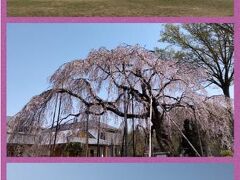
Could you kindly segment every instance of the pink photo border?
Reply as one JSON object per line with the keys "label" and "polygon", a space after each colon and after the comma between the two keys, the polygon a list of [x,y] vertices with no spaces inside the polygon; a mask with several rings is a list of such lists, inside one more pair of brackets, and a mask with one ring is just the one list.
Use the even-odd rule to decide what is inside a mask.
{"label": "pink photo border", "polygon": [[238,96],[234,96],[234,135],[235,139],[234,144],[234,155],[232,158],[224,157],[214,157],[192,158],[180,157],[160,158],[135,158],[131,157],[123,158],[81,158],[83,157],[76,158],[50,157],[52,158],[45,157],[27,158],[29,157],[14,158],[6,157],[6,93],[6,73],[7,69],[6,56],[6,39],[7,23],[234,23],[235,25],[235,68],[234,81],[236,82],[234,85],[234,92],[239,92],[240,90],[240,51],[240,0],[235,0],[234,5],[234,17],[212,17],[214,18],[203,17],[133,17],[69,17],[6,17],[6,0],[2,0],[1,13],[1,179],[6,180],[7,163],[221,163],[234,164],[234,180],[240,180],[240,124],[239,120],[240,112],[238,111],[240,108],[240,100]]}

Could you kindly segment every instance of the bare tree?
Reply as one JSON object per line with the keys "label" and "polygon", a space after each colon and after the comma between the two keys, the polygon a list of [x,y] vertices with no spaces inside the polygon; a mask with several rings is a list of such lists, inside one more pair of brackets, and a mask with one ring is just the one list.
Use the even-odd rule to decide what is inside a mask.
{"label": "bare tree", "polygon": [[[92,116],[99,116],[106,115],[117,120],[124,120],[134,118],[140,122],[150,117],[150,103],[152,98],[152,128],[155,132],[156,138],[161,151],[175,155],[177,151],[172,142],[172,134],[177,129],[182,136],[183,125],[185,118],[192,119],[198,123],[201,131],[208,132],[209,138],[214,137],[221,137],[221,145],[231,149],[232,145],[232,139],[227,122],[229,121],[229,115],[226,111],[227,105],[221,97],[210,98],[206,96],[207,93],[201,82],[205,81],[209,74],[206,69],[201,67],[189,70],[189,64],[180,64],[174,60],[170,61],[159,59],[157,55],[137,45],[135,46],[122,45],[112,50],[103,48],[91,51],[86,59],[76,60],[66,63],[59,68],[50,78],[51,87],[52,88],[33,98],[15,117],[15,121],[20,122],[16,126],[16,130],[23,124],[42,126],[44,123],[49,125],[48,118],[54,114],[55,99],[59,93],[62,97],[61,104],[61,110],[60,117],[62,123],[73,117],[80,119],[84,118],[83,113]],[[133,98],[134,107],[134,111],[127,111],[125,100],[126,92]]]}
{"label": "bare tree", "polygon": [[161,37],[160,41],[165,42],[180,48],[176,55],[183,61],[189,62],[192,64],[191,68],[204,68],[209,75],[208,79],[205,79],[212,84],[213,84],[220,88],[226,97],[230,97],[229,88],[233,84],[234,64],[233,60],[234,58],[234,46],[233,39],[234,31],[233,24],[206,24],[197,23],[193,24],[173,25],[168,24],[165,26],[165,30],[161,33]]}

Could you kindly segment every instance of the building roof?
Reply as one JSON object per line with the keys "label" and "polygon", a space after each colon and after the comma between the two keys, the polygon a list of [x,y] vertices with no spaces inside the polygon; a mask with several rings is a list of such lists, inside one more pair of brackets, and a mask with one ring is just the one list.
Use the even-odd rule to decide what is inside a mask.
{"label": "building roof", "polygon": [[[60,125],[60,129],[58,130],[62,131],[72,129],[86,129],[87,121],[79,121],[81,122],[76,122],[68,123]],[[119,131],[119,129],[108,124],[103,122],[100,122],[100,129],[104,129],[106,131],[110,131],[115,132]],[[99,122],[96,120],[89,120],[88,123],[88,129],[98,129],[99,125]]]}
{"label": "building roof", "polygon": [[[60,130],[59,128],[56,144],[63,144],[73,142],[86,143],[86,137],[79,137],[76,135],[74,135],[72,130],[77,130],[77,132],[85,131],[86,125],[86,121],[80,121],[82,122],[78,122],[68,123],[60,125]],[[41,140],[37,139],[37,136],[30,134],[27,132],[19,132],[10,140],[11,135],[13,135],[13,133],[9,131],[7,137],[7,141],[8,143],[17,144],[33,144],[38,141],[42,143],[39,144],[47,145],[49,144],[49,140],[50,134],[54,133],[55,129],[55,128],[49,129],[51,128],[46,128],[48,129],[41,129],[43,130],[41,134],[42,135]],[[98,144],[97,131],[97,130],[99,126],[99,122],[94,120],[90,120],[89,122],[88,139],[88,143],[92,145],[97,144]],[[105,123],[101,122],[100,124],[100,128],[101,132],[107,132],[111,133],[116,134],[120,132],[120,130],[116,128]],[[111,138],[109,139],[101,139],[101,137],[100,136],[99,143],[101,145],[110,145],[113,143]]]}

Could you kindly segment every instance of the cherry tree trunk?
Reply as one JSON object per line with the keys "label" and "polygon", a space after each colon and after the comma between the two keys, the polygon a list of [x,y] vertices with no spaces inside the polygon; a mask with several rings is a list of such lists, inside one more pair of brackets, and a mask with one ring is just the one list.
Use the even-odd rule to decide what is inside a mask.
{"label": "cherry tree trunk", "polygon": [[152,127],[155,131],[157,141],[159,145],[160,151],[163,152],[167,153],[171,155],[174,154],[174,151],[171,140],[168,133],[166,129],[166,127],[164,127],[164,120],[163,115],[156,109],[158,108],[153,108],[152,122],[153,126]]}

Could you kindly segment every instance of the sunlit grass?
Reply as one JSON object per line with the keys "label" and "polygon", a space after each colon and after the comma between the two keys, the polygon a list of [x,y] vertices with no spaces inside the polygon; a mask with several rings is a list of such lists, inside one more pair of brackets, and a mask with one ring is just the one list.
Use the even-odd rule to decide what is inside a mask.
{"label": "sunlit grass", "polygon": [[233,0],[7,0],[8,10],[8,16],[229,16],[233,15]]}

